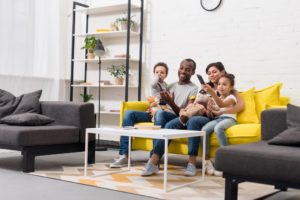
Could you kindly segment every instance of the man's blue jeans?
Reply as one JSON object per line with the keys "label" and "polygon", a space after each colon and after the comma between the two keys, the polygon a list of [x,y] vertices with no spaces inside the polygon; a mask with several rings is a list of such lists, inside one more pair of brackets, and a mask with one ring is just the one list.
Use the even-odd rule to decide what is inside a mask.
{"label": "man's blue jeans", "polygon": [[[147,112],[139,111],[135,111],[129,110],[125,112],[122,126],[124,127],[127,126],[134,126],[135,123],[142,122],[151,122],[151,115]],[[160,110],[156,112],[154,119],[154,125],[160,125],[163,129],[164,127],[164,125],[169,121],[177,117],[175,114],[168,112]],[[126,136],[121,136],[120,141],[120,145],[119,154],[122,155],[128,155],[128,150],[129,138]]]}
{"label": "man's blue jeans", "polygon": [[[171,129],[179,129],[196,130],[201,130],[201,129],[205,124],[209,122],[209,118],[202,116],[192,116],[188,121],[186,125],[188,126],[184,127],[177,116],[165,124],[164,128]],[[193,156],[197,156],[200,142],[200,137],[190,137],[192,138],[188,138],[188,155]],[[153,149],[150,153],[150,158],[154,152],[156,154],[161,158],[163,156],[164,152],[164,140],[158,139],[154,139],[153,142]]]}

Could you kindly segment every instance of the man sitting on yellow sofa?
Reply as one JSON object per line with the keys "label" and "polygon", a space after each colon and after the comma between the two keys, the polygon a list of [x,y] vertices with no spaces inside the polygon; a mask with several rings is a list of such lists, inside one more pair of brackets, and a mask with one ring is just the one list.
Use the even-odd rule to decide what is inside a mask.
{"label": "man sitting on yellow sofa", "polygon": [[[170,93],[166,92],[162,92],[161,96],[171,107],[174,112],[164,111],[160,110],[155,114],[154,121],[154,125],[159,125],[163,128],[166,123],[171,120],[177,117],[180,109],[185,107],[188,103],[190,97],[196,95],[198,88],[195,84],[190,81],[191,76],[195,73],[196,63],[191,59],[184,59],[180,64],[178,72],[179,81],[176,83],[170,85],[168,90]],[[136,123],[141,122],[151,122],[151,116],[148,112],[134,111],[129,110],[125,113],[123,121],[121,126],[132,126]],[[128,137],[122,136],[120,140],[120,149],[119,153],[121,157],[109,166],[111,167],[122,167],[127,165],[128,157]],[[206,123],[210,120],[206,117],[203,123]],[[158,167],[153,165],[155,169],[154,171],[158,171]],[[198,146],[195,146],[196,151],[198,152]],[[142,175],[148,175],[146,171]],[[198,130],[202,129],[200,127]],[[192,141],[194,138],[190,140]]]}

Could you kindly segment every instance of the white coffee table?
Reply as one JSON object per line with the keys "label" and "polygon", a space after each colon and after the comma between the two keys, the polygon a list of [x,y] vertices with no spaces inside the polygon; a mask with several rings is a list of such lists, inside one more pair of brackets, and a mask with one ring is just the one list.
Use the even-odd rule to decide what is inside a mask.
{"label": "white coffee table", "polygon": [[[106,135],[129,136],[129,141],[128,164],[128,168],[126,171],[130,170],[131,166],[131,137],[136,137],[156,139],[162,139],[165,141],[164,170],[164,190],[165,192],[183,187],[194,183],[199,181],[203,181],[205,177],[205,145],[206,135],[204,131],[193,131],[187,130],[169,129],[151,130],[133,129],[135,128],[130,129],[126,128],[127,129],[119,128],[109,128],[104,127],[100,128],[87,128],[86,131],[85,141],[88,141],[89,135],[89,134],[102,135]],[[197,137],[201,136],[203,139],[202,150],[202,178],[193,182],[174,187],[168,190],[167,185],[167,173],[168,167],[167,169],[168,161],[168,141],[171,139],[184,138],[193,137]],[[87,174],[88,156],[88,142],[86,142],[85,145],[84,176],[88,175]],[[116,172],[124,172],[124,170]]]}

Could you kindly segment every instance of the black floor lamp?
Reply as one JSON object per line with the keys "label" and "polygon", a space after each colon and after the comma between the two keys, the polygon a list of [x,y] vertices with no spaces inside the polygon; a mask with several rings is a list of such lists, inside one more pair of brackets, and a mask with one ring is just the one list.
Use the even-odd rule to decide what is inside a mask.
{"label": "black floor lamp", "polygon": [[[96,46],[94,50],[95,55],[98,56],[99,60],[98,59],[99,69],[99,79],[98,96],[98,115],[97,122],[99,128],[100,126],[100,119],[101,113],[100,115],[100,110],[101,104],[100,106],[101,98],[101,66],[101,55],[102,57],[105,53],[105,50],[102,43],[100,39],[97,39],[96,44]],[[100,138],[98,138],[96,149],[100,151],[107,150],[107,148],[104,148],[100,146],[99,141]]]}

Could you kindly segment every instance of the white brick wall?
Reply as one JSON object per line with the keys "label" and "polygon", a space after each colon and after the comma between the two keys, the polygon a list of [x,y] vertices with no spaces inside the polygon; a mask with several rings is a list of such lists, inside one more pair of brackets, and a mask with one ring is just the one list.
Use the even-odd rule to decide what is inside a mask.
{"label": "white brick wall", "polygon": [[[300,86],[299,82],[300,76],[300,0],[238,0],[225,0],[220,8],[214,12],[206,12],[200,6],[199,0],[149,0],[145,2],[145,17],[145,66],[143,70],[143,89],[145,97],[150,94],[148,80],[152,78],[149,74],[152,70],[153,65],[159,61],[163,61],[167,62],[170,68],[170,72],[167,82],[172,82],[177,80],[177,69],[181,60],[188,57],[193,58],[197,63],[197,73],[204,74],[207,64],[217,61],[222,61],[228,71],[236,75],[237,84],[237,88],[243,90],[254,86],[259,89],[270,85],[276,82],[283,82],[282,95],[287,95],[292,97],[292,103],[300,105]],[[196,83],[196,77],[192,78]]]}

